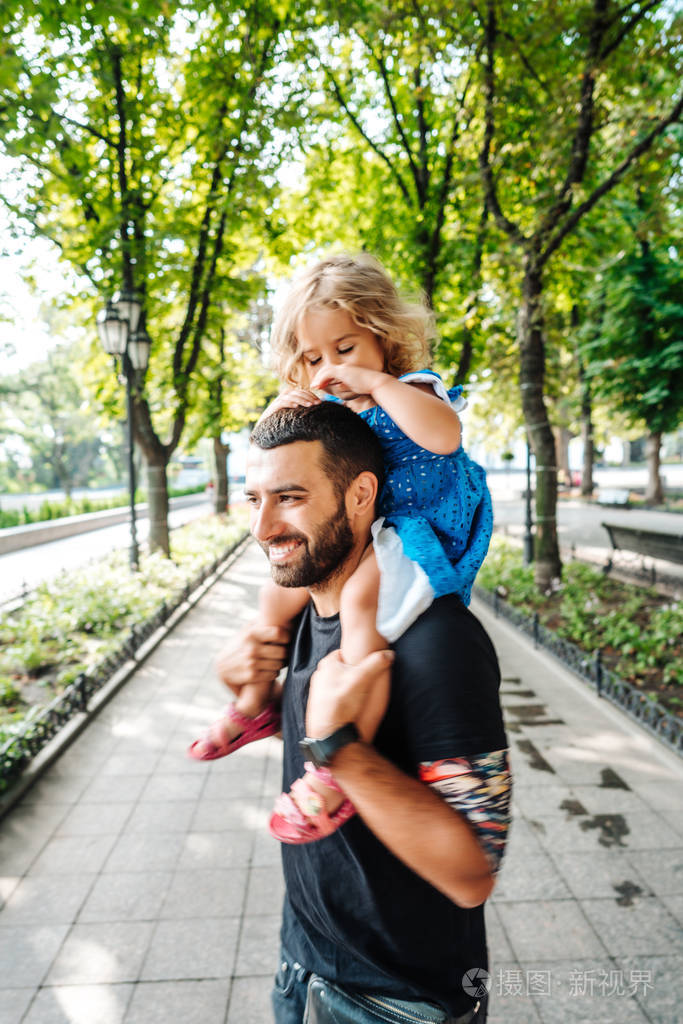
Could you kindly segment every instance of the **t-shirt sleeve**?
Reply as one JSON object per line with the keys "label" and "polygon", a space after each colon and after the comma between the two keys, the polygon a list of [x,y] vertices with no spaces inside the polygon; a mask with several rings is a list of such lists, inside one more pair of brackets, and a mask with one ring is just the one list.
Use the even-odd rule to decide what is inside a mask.
{"label": "t-shirt sleeve", "polygon": [[441,376],[435,371],[428,369],[417,371],[412,371],[397,378],[403,383],[425,383],[430,385],[434,391],[435,395],[451,406],[457,412],[461,411],[467,407],[467,403],[463,395],[463,389],[460,385],[447,390]]}
{"label": "t-shirt sleeve", "polygon": [[396,659],[392,673],[392,698],[390,706],[396,729],[400,729],[406,757],[405,767],[417,775],[421,764],[505,749],[507,744],[499,698],[500,676],[497,658],[491,641],[478,619],[453,594],[439,599],[395,642]]}

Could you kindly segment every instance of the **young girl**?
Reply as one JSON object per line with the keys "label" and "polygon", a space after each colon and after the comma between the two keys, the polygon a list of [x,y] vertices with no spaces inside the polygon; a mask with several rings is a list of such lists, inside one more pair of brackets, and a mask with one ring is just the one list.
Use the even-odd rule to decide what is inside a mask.
{"label": "young girl", "polygon": [[[352,664],[395,641],[438,596],[455,593],[468,605],[473,581],[487,551],[492,527],[491,503],[483,470],[463,452],[457,409],[464,407],[460,387],[447,391],[437,373],[423,369],[429,358],[428,345],[434,335],[432,315],[424,305],[405,302],[379,263],[366,255],[333,255],[309,269],[294,285],[274,324],[272,342],[281,378],[291,387],[270,404],[262,418],[279,409],[319,403],[318,389],[330,399],[343,402],[364,418],[379,437],[384,453],[386,477],[378,505],[379,519],[372,525],[373,542],[341,593],[342,660]],[[307,764],[307,774],[277,800],[270,824],[271,833],[284,842],[299,843],[318,839],[336,829],[355,812],[328,772]],[[279,715],[271,697],[273,682],[244,686],[226,716],[190,747],[189,755],[202,760],[225,756],[248,742],[279,731]],[[308,590],[288,589],[269,582],[260,593],[260,621],[266,625],[287,626],[309,599]],[[389,695],[380,689],[369,698],[377,708],[385,707]],[[362,739],[371,741],[360,722]]]}

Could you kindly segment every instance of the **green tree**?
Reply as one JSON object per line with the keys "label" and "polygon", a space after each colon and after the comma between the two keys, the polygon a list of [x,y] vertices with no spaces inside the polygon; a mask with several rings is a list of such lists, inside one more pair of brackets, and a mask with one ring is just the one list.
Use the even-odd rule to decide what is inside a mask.
{"label": "green tree", "polygon": [[69,499],[74,486],[87,486],[94,475],[102,470],[109,446],[100,431],[93,431],[94,409],[82,382],[74,371],[81,355],[77,345],[61,345],[50,351],[45,360],[34,363],[21,372],[0,381],[0,441],[5,449],[9,463],[17,467],[17,450],[23,450],[25,460],[30,461],[32,481],[45,488],[61,487]]}
{"label": "green tree", "polygon": [[[81,271],[93,306],[95,292],[109,294],[119,287],[138,291],[143,309],[140,325],[152,337],[152,358],[146,377],[137,379],[134,400],[134,432],[147,464],[150,505],[150,546],[169,552],[166,467],[184,431],[216,293],[236,304],[246,300],[242,281],[263,244],[261,227],[277,183],[274,171],[285,148],[288,92],[281,65],[286,58],[288,2],[274,6],[262,0],[223,4],[201,0],[190,5],[179,0],[122,0],[116,6],[57,0],[26,4],[10,0],[4,23],[0,80],[0,125],[3,148],[25,172],[22,195],[9,205],[17,218],[58,245],[65,259]],[[102,384],[101,396],[114,402],[111,386]]]}
{"label": "green tree", "polygon": [[592,295],[596,312],[584,329],[582,351],[587,364],[586,372],[595,393],[624,414],[631,425],[643,424],[647,432],[648,483],[645,499],[657,504],[664,500],[659,468],[662,434],[675,431],[683,421],[683,299],[681,295],[680,263],[665,252],[659,252],[646,238],[641,238],[635,248],[616,259],[604,271]]}
{"label": "green tree", "polygon": [[530,5],[498,0],[487,0],[478,10],[481,45],[482,132],[479,156],[480,172],[490,214],[519,266],[520,288],[519,344],[521,401],[537,464],[535,574],[538,585],[545,589],[561,570],[556,524],[557,474],[555,447],[544,391],[546,367],[546,287],[549,264],[584,219],[655,144],[672,145],[664,133],[681,118],[683,99],[676,95],[681,75],[677,65],[679,49],[670,6],[662,2],[618,3],[614,0],[585,0],[573,3],[540,2]]}

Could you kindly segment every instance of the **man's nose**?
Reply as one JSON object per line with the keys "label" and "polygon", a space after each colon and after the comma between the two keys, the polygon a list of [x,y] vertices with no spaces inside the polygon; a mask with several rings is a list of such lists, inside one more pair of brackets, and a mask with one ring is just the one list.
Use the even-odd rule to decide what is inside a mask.
{"label": "man's nose", "polygon": [[263,502],[260,507],[252,512],[251,532],[256,539],[260,541],[266,541],[271,537],[276,535],[281,531],[282,527],[276,512],[276,508],[268,502]]}

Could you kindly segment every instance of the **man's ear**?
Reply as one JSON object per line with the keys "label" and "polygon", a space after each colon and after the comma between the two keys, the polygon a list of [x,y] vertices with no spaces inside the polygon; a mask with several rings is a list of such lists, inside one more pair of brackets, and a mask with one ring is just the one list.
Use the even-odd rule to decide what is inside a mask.
{"label": "man's ear", "polygon": [[373,512],[378,492],[378,483],[376,475],[369,471],[363,471],[353,480],[346,492],[346,510],[350,518],[354,516],[365,516]]}

